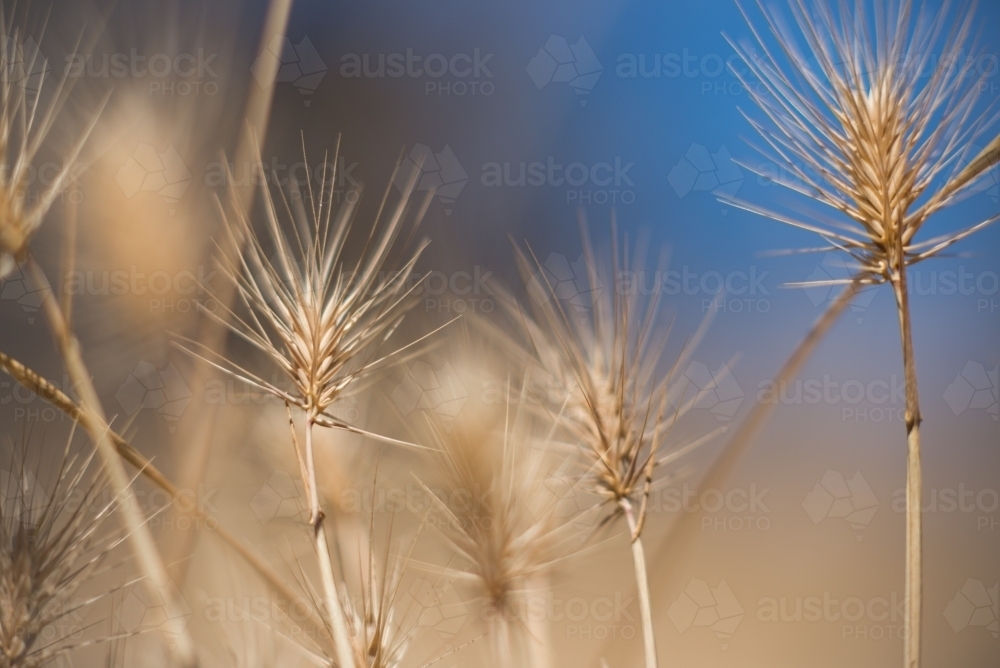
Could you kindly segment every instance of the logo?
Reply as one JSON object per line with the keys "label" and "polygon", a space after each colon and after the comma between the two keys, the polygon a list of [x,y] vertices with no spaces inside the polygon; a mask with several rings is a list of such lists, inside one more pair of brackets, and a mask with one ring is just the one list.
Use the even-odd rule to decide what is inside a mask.
{"label": "logo", "polygon": [[124,597],[116,614],[122,629],[129,634],[147,632],[158,628],[171,641],[175,641],[178,635],[187,625],[193,613],[186,601],[174,585],[170,585],[171,597],[178,609],[176,617],[170,618],[163,593],[151,591],[143,581],[133,585],[130,590]]}
{"label": "logo", "polygon": [[1000,637],[1000,629],[998,629],[998,619],[1000,619],[1000,598],[998,594],[1000,584],[994,584],[991,588],[987,589],[983,582],[970,578],[947,605],[943,615],[957,634],[968,627],[985,627],[991,634],[994,639]]}
{"label": "logo", "polygon": [[[277,83],[292,83],[304,97],[314,94],[327,71],[327,67],[307,35],[296,46],[287,37],[275,36],[268,45],[266,51],[251,65],[251,71],[261,88],[267,88]],[[276,69],[276,74],[272,77],[265,76],[265,71],[269,66]],[[304,105],[308,107],[311,100],[304,100]]]}
{"label": "logo", "polygon": [[443,639],[453,639],[462,628],[469,617],[469,609],[458,595],[452,585],[452,581],[447,579],[434,583],[419,577],[411,585],[404,596],[404,609],[420,610],[416,624],[417,628],[432,629]]}
{"label": "logo", "polygon": [[675,406],[691,403],[693,408],[710,410],[717,420],[727,422],[733,418],[745,398],[745,394],[734,378],[727,364],[723,364],[713,373],[705,363],[695,361],[690,363],[684,374],[681,384],[682,396],[678,396],[678,388],[672,389],[670,397],[671,403]]}
{"label": "logo", "polygon": [[[175,148],[171,145],[163,152],[158,152],[154,146],[142,142],[117,173],[115,179],[125,196],[130,199],[141,192],[153,192],[159,195],[167,205],[175,205],[185,193],[192,180],[192,176]],[[175,209],[169,209],[170,214],[175,213]]]}
{"label": "logo", "polygon": [[586,314],[594,307],[602,286],[598,283],[597,287],[592,288],[586,258],[581,254],[576,261],[570,263],[564,255],[552,252],[529,280],[527,287],[530,296],[539,304],[544,304],[553,298],[566,302],[584,319]]}
{"label": "logo", "polygon": [[[871,522],[879,507],[879,502],[865,479],[859,471],[849,481],[838,471],[828,470],[803,501],[802,506],[815,525],[828,518],[841,518],[847,521],[856,532],[862,532]],[[863,541],[863,535],[858,533],[855,540]]]}
{"label": "logo", "polygon": [[33,97],[39,94],[46,74],[52,70],[33,38],[29,37],[24,42],[19,42],[5,35],[0,35],[0,78],[5,86],[15,85],[21,87],[26,93]]}
{"label": "logo", "polygon": [[22,525],[28,527],[35,527],[45,511],[49,504],[49,498],[46,492],[29,469],[20,465],[15,471],[0,470],[0,515],[7,526]]}
{"label": "logo", "polygon": [[744,615],[744,610],[736,598],[725,580],[720,581],[717,587],[711,588],[704,580],[693,579],[678,598],[671,605],[668,611],[668,616],[680,634],[693,627],[708,627],[722,642],[722,650],[728,649],[729,640],[735,632]]}
{"label": "logo", "polygon": [[157,370],[151,363],[140,361],[114,395],[123,409],[129,417],[144,408],[155,408],[169,422],[176,422],[183,413],[191,397],[191,392],[173,363],[169,364],[161,370]]}
{"label": "logo", "polygon": [[[831,283],[835,281],[847,283],[853,275],[854,265],[850,264],[843,256],[832,252],[825,254],[823,258],[806,279],[805,283],[813,283],[817,285],[803,285],[806,295],[815,307],[819,307],[834,300],[845,285]],[[856,322],[861,325],[863,316],[872,302],[876,293],[875,286],[871,286],[858,292],[850,305],[851,310],[856,314]]]}
{"label": "logo", "polygon": [[[555,35],[551,35],[529,63],[526,69],[529,76],[539,90],[552,83],[566,83],[580,96],[586,96],[592,91],[603,71],[602,67],[595,54],[583,36],[574,44],[570,45],[565,38]],[[581,106],[586,106],[586,99],[580,99]]]}
{"label": "logo", "polygon": [[28,324],[34,324],[35,316],[42,304],[46,296],[45,290],[37,288],[28,280],[23,270],[23,263],[16,263],[11,256],[0,254],[0,265],[4,264],[4,260],[9,261],[9,266],[0,266],[6,272],[0,271],[0,300],[10,300],[18,303],[27,315]]}
{"label": "logo", "polygon": [[970,409],[985,409],[994,421],[998,421],[998,373],[1000,373],[1000,364],[988,372],[982,364],[969,361],[944,393],[944,399],[955,415],[959,415]]}
{"label": "logo", "polygon": [[468,176],[449,145],[445,145],[441,152],[435,152],[426,145],[416,144],[396,172],[394,183],[401,193],[416,174],[417,179],[415,189],[419,191],[434,190],[439,200],[445,207],[445,215],[451,215],[452,211],[451,207],[457,199],[468,180]]}
{"label": "logo", "polygon": [[405,376],[392,392],[391,397],[398,408],[405,416],[416,410],[430,410],[446,421],[455,420],[470,395],[449,363],[435,371],[428,363],[418,361],[409,368]]}
{"label": "logo", "polygon": [[693,191],[708,191],[717,196],[734,196],[744,181],[744,176],[723,144],[716,153],[710,153],[706,147],[698,144],[693,144],[669,173],[667,179],[679,197],[683,198]]}
{"label": "logo", "polygon": [[305,495],[301,482],[283,471],[275,470],[250,501],[251,508],[260,521],[265,524],[275,519],[304,517],[307,511],[304,501]]}

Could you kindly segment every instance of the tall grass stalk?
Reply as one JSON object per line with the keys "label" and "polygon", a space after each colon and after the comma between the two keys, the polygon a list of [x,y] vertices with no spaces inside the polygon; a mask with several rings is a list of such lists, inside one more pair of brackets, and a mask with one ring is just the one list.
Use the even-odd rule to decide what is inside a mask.
{"label": "tall grass stalk", "polygon": [[[209,461],[213,439],[212,426],[216,408],[202,401],[202,410],[178,430],[175,443],[186,451],[178,481],[182,488],[192,489],[202,480]],[[252,164],[256,147],[264,142],[273,101],[275,86],[260,86],[250,85],[244,113],[244,120],[234,153],[234,165]],[[276,81],[280,63],[278,59],[269,55],[268,46],[284,37],[293,2],[289,0],[270,0],[257,49],[257,61],[262,65],[258,75],[261,81]],[[199,336],[200,345],[212,350],[219,350],[224,344],[227,329],[214,320],[205,320]],[[186,557],[197,532],[178,532],[176,543],[170,554],[178,559],[178,567],[182,572],[191,561]],[[200,365],[193,371],[190,386],[194,388],[205,388],[213,369]],[[244,210],[250,209],[254,192],[252,184],[237,188],[238,205]],[[229,283],[220,287],[215,299],[230,307],[236,295],[235,287]],[[242,246],[242,235],[236,240],[239,247],[226,249],[228,253],[238,254]]]}
{"label": "tall grass stalk", "polygon": [[[390,352],[380,350],[412,305],[417,285],[409,285],[414,266],[426,243],[420,244],[398,268],[386,271],[395,250],[397,238],[411,210],[410,196],[417,182],[414,172],[396,204],[389,207],[387,190],[373,224],[361,233],[362,250],[352,260],[350,245],[355,219],[355,196],[334,212],[336,174],[324,166],[318,189],[309,182],[307,191],[280,192],[281,199],[274,198],[258,152],[256,165],[261,179],[267,234],[266,241],[256,234],[237,193],[231,191],[232,215],[222,210],[229,248],[243,250],[234,257],[225,252],[219,254],[222,270],[246,311],[242,316],[226,303],[220,303],[219,314],[203,308],[205,314],[265,355],[283,374],[291,386],[288,391],[200,342],[188,340],[178,346],[220,370],[302,411],[305,416],[305,448],[300,448],[293,429],[293,443],[308,498],[311,528],[325,593],[326,612],[333,632],[337,661],[342,668],[354,668],[349,632],[339,598],[316,476],[312,431],[316,425],[347,430],[396,444],[402,442],[372,433],[339,419],[327,412],[333,404],[354,390],[357,382],[371,376],[375,371],[402,358],[405,351],[420,343],[426,336]],[[429,196],[418,206],[415,217],[418,223],[430,202]],[[282,220],[290,221],[291,235],[283,229]],[[308,162],[303,136],[303,159]]]}
{"label": "tall grass stalk", "polygon": [[[691,394],[683,376],[692,354],[711,322],[711,311],[670,364],[664,364],[664,354],[670,331],[660,323],[660,291],[645,299],[635,285],[636,272],[645,271],[648,240],[640,239],[634,254],[619,251],[616,226],[612,220],[610,256],[598,258],[591,245],[584,220],[580,220],[586,286],[594,304],[589,310],[562,303],[545,267],[530,251],[516,250],[520,268],[535,301],[537,320],[530,317],[510,298],[505,301],[514,318],[522,324],[528,339],[529,353],[536,363],[566,394],[566,408],[559,416],[563,437],[569,441],[568,456],[580,468],[578,487],[600,499],[600,506],[608,509],[600,524],[625,517],[640,603],[645,664],[647,668],[658,666],[648,568],[642,539],[649,493],[665,479],[653,479],[667,465],[723,433],[724,427],[684,443],[670,442],[671,429],[701,397],[701,392]],[[666,251],[659,256],[659,270],[665,270]]]}
{"label": "tall grass stalk", "polygon": [[[820,235],[828,245],[815,251],[842,251],[851,256],[857,278],[800,285],[827,285],[857,281],[867,285],[890,284],[897,306],[906,389],[905,424],[907,439],[904,667],[918,668],[921,661],[922,567],[920,407],[906,269],[936,255],[1000,218],[995,216],[964,229],[917,242],[914,238],[932,215],[955,201],[995,163],[999,137],[971,160],[971,147],[984,137],[997,118],[976,111],[980,83],[968,69],[974,58],[933,58],[934,54],[958,55],[976,51],[970,39],[975,14],[974,5],[946,36],[951,16],[947,3],[935,16],[914,9],[912,0],[878,0],[871,11],[859,2],[834,6],[818,2],[810,8],[803,0],[788,2],[799,33],[794,33],[776,14],[757,3],[780,49],[773,51],[740,4],[762,54],[730,41],[748,69],[738,76],[769,121],[750,121],[767,144],[760,151],[791,174],[777,182],[839,213],[847,222],[819,214],[807,222],[791,214],[730,198],[731,204]],[[761,171],[755,165],[742,165],[754,173]]]}
{"label": "tall grass stalk", "polygon": [[80,398],[82,423],[89,433],[99,453],[107,476],[109,489],[119,501],[118,510],[131,546],[144,577],[143,582],[155,599],[163,600],[168,620],[164,627],[175,639],[169,646],[181,664],[187,668],[195,667],[198,662],[195,644],[184,624],[169,576],[128,477],[109,433],[109,425],[89,373],[84,363],[78,341],[67,325],[62,311],[41,268],[30,257],[28,261],[29,272],[36,286],[45,296],[42,303],[55,340],[64,360],[68,375]]}

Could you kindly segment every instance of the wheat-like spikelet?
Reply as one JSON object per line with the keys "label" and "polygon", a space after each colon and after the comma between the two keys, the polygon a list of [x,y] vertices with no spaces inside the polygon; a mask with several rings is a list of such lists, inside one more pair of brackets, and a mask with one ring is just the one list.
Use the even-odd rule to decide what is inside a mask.
{"label": "wheat-like spikelet", "polygon": [[46,83],[47,65],[34,40],[26,41],[23,32],[8,24],[4,12],[0,9],[0,274],[3,278],[27,255],[29,243],[55,200],[67,186],[79,154],[97,119],[96,114],[78,141],[65,157],[62,166],[40,194],[28,192],[35,175],[33,162],[66,100],[70,89],[65,76],[58,82],[47,104],[42,105],[42,91]]}
{"label": "wheat-like spikelet", "polygon": [[[414,303],[415,282],[411,280],[414,266],[427,242],[421,242],[397,269],[391,266],[393,250],[408,214],[413,183],[408,185],[390,212],[387,192],[375,220],[365,231],[364,245],[355,256],[348,245],[354,225],[357,197],[348,197],[338,211],[334,212],[335,175],[324,170],[317,193],[310,182],[308,192],[281,192],[277,201],[268,186],[262,186],[267,235],[266,240],[256,233],[242,209],[236,204],[236,220],[226,220],[226,229],[233,246],[244,250],[235,260],[222,254],[222,271],[235,287],[247,312],[244,316],[226,308],[226,320],[206,308],[205,312],[267,356],[283,373],[291,385],[288,390],[213,352],[202,349],[220,369],[303,410],[312,422],[326,426],[347,426],[324,412],[353,384],[368,375],[400,350],[385,353],[379,349]],[[257,163],[263,183],[269,182],[259,157]],[[417,223],[427,208],[425,200],[415,213]],[[283,229],[282,220],[290,221],[290,232]],[[245,244],[235,242],[246,234]]]}
{"label": "wheat-like spikelet", "polygon": [[[1,472],[0,488],[0,666],[12,668],[33,668],[44,665],[77,647],[101,640],[84,641],[59,634],[56,625],[62,620],[85,610],[107,593],[80,599],[76,595],[80,587],[91,577],[120,540],[102,530],[105,521],[114,511],[117,500],[103,501],[104,484],[101,476],[90,474],[89,467],[93,454],[82,460],[69,453],[69,440],[51,485],[44,488],[25,461],[27,439],[22,447],[9,442],[7,464]],[[45,631],[49,628],[57,630],[55,637]]]}
{"label": "wheat-like spikelet", "polygon": [[[559,300],[544,268],[530,251],[517,250],[519,264],[527,282],[537,288],[534,303],[537,319],[520,312],[515,316],[523,323],[535,361],[565,390],[567,405],[560,422],[569,432],[569,441],[576,443],[585,474],[581,487],[611,506],[612,515],[623,513],[623,502],[641,503],[643,492],[657,465],[678,458],[677,447],[667,453],[664,445],[671,428],[694,404],[680,378],[709,322],[708,318],[665,370],[662,358],[670,331],[659,324],[660,290],[645,299],[636,284],[647,269],[644,252],[649,243],[640,242],[633,257],[621,257],[614,232],[611,257],[596,258],[585,230],[582,234],[589,295],[593,297],[593,309],[583,313]],[[665,269],[665,254],[660,257],[659,270]],[[688,444],[679,449],[688,452],[698,445]]]}
{"label": "wheat-like spikelet", "polygon": [[[410,178],[392,211],[384,216],[389,196],[388,189],[356,259],[348,257],[357,197],[348,197],[334,218],[333,203],[336,174],[323,171],[317,193],[310,182],[307,192],[281,192],[281,206],[273,198],[259,153],[257,163],[269,239],[276,259],[270,261],[263,240],[256,234],[235,193],[231,197],[237,220],[225,220],[230,247],[242,250],[234,260],[222,252],[221,266],[247,310],[244,318],[222,303],[227,319],[205,309],[208,315],[272,359],[294,388],[288,391],[192,340],[195,349],[184,348],[222,370],[301,409],[306,415],[305,439],[301,449],[289,411],[292,440],[308,496],[310,518],[338,660],[343,668],[353,667],[349,635],[334,576],[318,488],[313,443],[313,425],[341,428],[400,444],[341,421],[326,412],[337,399],[389,359],[400,359],[400,353],[424,338],[387,354],[380,350],[414,301],[415,288],[410,278],[425,241],[396,270],[387,267],[407,215],[417,173]],[[430,203],[427,196],[416,212],[417,223]],[[282,219],[291,220],[291,235],[282,230]],[[308,163],[303,137],[303,155]]]}
{"label": "wheat-like spikelet", "polygon": [[[649,598],[645,588],[646,569],[641,540],[648,497],[660,469],[724,431],[723,427],[684,444],[667,442],[673,427],[695,404],[707,387],[692,396],[681,376],[710,321],[710,316],[665,369],[664,352],[670,330],[659,323],[661,290],[646,297],[638,285],[647,269],[645,253],[649,240],[640,240],[633,255],[620,252],[614,223],[610,256],[598,258],[593,251],[585,225],[581,219],[581,232],[589,310],[563,304],[544,267],[530,251],[517,250],[519,266],[533,295],[536,318],[522,312],[516,302],[506,298],[505,303],[523,325],[535,363],[565,391],[566,405],[558,419],[572,448],[572,459],[582,470],[576,487],[599,498],[605,511],[603,523],[624,515],[628,524],[642,602],[647,666],[655,666]],[[665,269],[666,253],[660,253],[659,272]]]}
{"label": "wheat-like spikelet", "polygon": [[[976,12],[969,11],[946,38],[942,34],[948,22],[949,2],[933,17],[915,15],[912,0],[878,0],[872,22],[863,4],[841,5],[839,12],[819,2],[811,11],[802,0],[788,2],[806,49],[773,11],[760,7],[781,51],[771,52],[762,33],[754,29],[762,54],[729,40],[760,85],[737,73],[770,123],[759,122],[746,115],[767,144],[760,151],[772,161],[788,169],[793,178],[777,180],[784,185],[847,216],[847,223],[820,216],[809,222],[741,200],[728,200],[737,206],[820,235],[830,245],[810,251],[844,250],[857,262],[857,273],[868,283],[897,282],[904,267],[928,259],[1000,218],[996,216],[965,229],[917,242],[914,238],[932,215],[953,203],[997,162],[1000,136],[970,161],[970,147],[983,138],[996,119],[976,112],[979,82],[958,58],[975,51],[969,39]],[[757,165],[740,164],[763,176]]]}
{"label": "wheat-like spikelet", "polygon": [[950,5],[946,2],[934,17],[915,10],[911,0],[879,0],[871,11],[861,3],[841,3],[836,9],[819,2],[811,9],[801,0],[788,3],[806,48],[778,16],[758,3],[780,50],[773,52],[744,10],[762,54],[733,44],[759,86],[737,74],[770,123],[750,121],[768,145],[762,152],[794,176],[778,182],[840,213],[847,221],[816,215],[817,222],[803,222],[794,216],[731,198],[734,205],[820,235],[830,245],[809,251],[843,250],[856,264],[853,278],[818,283],[891,284],[896,299],[906,384],[907,484],[904,667],[919,668],[921,655],[922,561],[920,414],[906,268],[934,256],[999,219],[997,215],[971,226],[917,242],[916,237],[931,216],[959,199],[999,160],[1000,136],[969,161],[970,147],[985,135],[997,118],[976,111],[979,83],[957,59],[976,50],[969,40],[976,12],[970,10],[946,36]]}

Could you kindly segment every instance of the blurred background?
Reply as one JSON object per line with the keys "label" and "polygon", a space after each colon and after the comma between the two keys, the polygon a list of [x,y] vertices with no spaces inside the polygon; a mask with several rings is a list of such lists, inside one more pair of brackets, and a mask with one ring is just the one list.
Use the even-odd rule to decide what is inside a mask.
{"label": "blurred background", "polygon": [[[279,179],[319,185],[324,160],[337,166],[335,202],[363,185],[360,221],[371,218],[398,161],[423,169],[418,188],[437,190],[418,233],[432,240],[417,269],[427,281],[405,334],[424,333],[460,314],[500,315],[491,280],[528,299],[513,260],[512,243],[528,244],[573,308],[588,308],[578,218],[584,215],[596,247],[610,246],[612,217],[626,249],[646,234],[651,255],[669,249],[669,273],[639,278],[667,292],[664,326],[673,318],[672,347],[679,347],[709,312],[715,319],[689,370],[689,380],[713,379],[720,389],[690,417],[690,433],[738,422],[756,402],[776,401],[773,417],[722,489],[701,489],[699,480],[719,445],[687,459],[689,475],[657,493],[651,507],[646,540],[662,666],[885,666],[901,660],[904,466],[903,376],[893,295],[886,286],[865,292],[837,324],[794,383],[780,389],[768,380],[836,291],[784,287],[788,282],[846,277],[848,269],[836,255],[769,256],[768,251],[817,245],[810,235],[722,204],[719,193],[767,203],[791,197],[781,187],[734,164],[732,157],[772,171],[745,141],[754,132],[739,109],[760,115],[728,65],[739,66],[724,36],[746,41],[750,32],[734,2],[334,2],[302,0],[293,5],[286,41],[270,47],[282,63],[276,80],[262,80],[256,54],[266,2],[71,1],[3,7],[8,20],[33,35],[53,83],[65,73],[73,92],[36,162],[40,187],[107,98],[66,193],[55,204],[32,249],[53,280],[75,295],[75,326],[106,409],[137,447],[173,478],[188,480],[194,497],[291,574],[288,554],[308,554],[308,544],[294,536],[296,471],[280,404],[254,401],[230,381],[196,374],[196,363],[170,346],[170,333],[194,334],[223,282],[212,260],[221,225],[214,198],[226,193],[228,167],[238,184],[254,178],[251,164],[231,164],[248,93],[273,87],[273,113],[260,154]],[[916,266],[911,275],[915,344],[925,425],[925,666],[1000,665],[997,582],[1000,578],[1000,434],[997,369],[1000,362],[1000,228],[993,227],[960,244],[952,256]],[[559,666],[639,666],[641,630],[626,536],[612,531],[553,574],[552,642]],[[460,337],[383,376],[376,386],[343,401],[344,414],[375,431],[406,435],[405,422],[425,411],[449,418],[494,404],[509,371],[497,356]],[[166,511],[152,520],[158,536],[186,570],[185,592],[198,638],[220,641],[215,625],[240,620],[206,613],[217,601],[253,596],[253,577],[214,555],[210,540]],[[0,348],[67,386],[31,287],[17,271],[0,284]],[[418,605],[441,608],[417,624],[415,667],[477,636],[474,608],[462,604],[462,591],[440,590]],[[372,494],[372,449],[359,440],[328,436],[328,499]],[[17,439],[27,422],[41,423],[57,442],[70,425],[60,414],[4,376],[0,381],[2,436]],[[1000,99],[1000,4],[986,1],[976,8],[980,51],[962,55],[982,80],[982,108]],[[999,213],[997,168],[973,194],[931,221],[928,234],[957,229]],[[393,454],[375,487],[405,488],[425,465],[416,456]],[[74,208],[78,220],[77,267],[60,276],[64,217]],[[191,453],[189,427],[209,409],[215,417],[208,454]],[[356,541],[370,508],[343,503],[338,532]],[[667,541],[669,528],[684,514],[697,514],[694,538],[681,547]],[[442,658],[436,666],[476,666],[485,647],[475,644]],[[444,554],[430,531],[421,538],[428,562]],[[133,652],[149,661],[153,637],[139,636]]]}

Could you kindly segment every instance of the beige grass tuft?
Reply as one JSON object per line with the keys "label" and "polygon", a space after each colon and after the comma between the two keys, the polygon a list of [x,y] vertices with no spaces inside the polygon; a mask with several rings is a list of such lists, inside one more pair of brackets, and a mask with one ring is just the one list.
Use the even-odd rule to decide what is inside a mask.
{"label": "beige grass tuft", "polygon": [[[798,33],[787,27],[778,15],[758,3],[779,50],[772,50],[744,10],[762,54],[732,43],[746,65],[748,74],[739,76],[768,122],[750,121],[766,143],[762,153],[793,176],[778,182],[832,209],[834,217],[817,213],[811,221],[731,198],[733,205],[820,235],[828,246],[810,251],[845,251],[855,262],[853,278],[819,284],[891,284],[897,303],[906,384],[907,484],[904,667],[919,668],[921,656],[922,570],[920,413],[907,281],[907,267],[939,255],[956,243],[1000,219],[997,215],[961,230],[916,240],[928,219],[960,198],[997,162],[1000,140],[986,134],[996,119],[977,111],[979,83],[962,63],[972,63],[974,11],[968,11],[946,35],[946,26],[953,23],[948,2],[933,16],[915,9],[912,0],[878,0],[871,11],[860,2],[809,7],[801,0],[788,2]],[[986,137],[987,147],[974,156],[971,147]]]}
{"label": "beige grass tuft", "polygon": [[19,447],[8,441],[3,464],[0,468],[0,665],[12,668],[34,668],[44,665],[78,647],[103,640],[83,641],[75,632],[62,632],[66,620],[84,612],[108,593],[79,597],[77,592],[98,570],[121,539],[104,529],[108,517],[114,512],[118,498],[106,499],[105,488],[101,475],[90,472],[91,456],[82,459],[70,453],[68,439],[52,483],[47,485],[36,477],[37,471],[26,460],[30,436]]}

